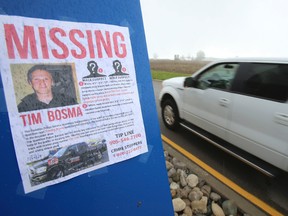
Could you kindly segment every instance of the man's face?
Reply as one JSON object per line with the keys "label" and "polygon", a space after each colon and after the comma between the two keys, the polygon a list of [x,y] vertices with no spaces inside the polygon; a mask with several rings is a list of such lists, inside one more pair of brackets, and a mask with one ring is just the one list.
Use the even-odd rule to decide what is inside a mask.
{"label": "man's face", "polygon": [[28,84],[30,84],[36,93],[37,94],[48,94],[52,92],[51,90],[53,81],[52,77],[50,73],[44,70],[37,70],[33,72],[32,71],[31,82]]}

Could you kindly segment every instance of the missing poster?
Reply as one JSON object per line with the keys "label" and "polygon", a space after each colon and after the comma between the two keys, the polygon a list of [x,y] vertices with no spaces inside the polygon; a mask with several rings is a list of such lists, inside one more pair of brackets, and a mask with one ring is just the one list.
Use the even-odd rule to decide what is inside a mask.
{"label": "missing poster", "polygon": [[138,92],[134,63],[128,28],[124,27],[102,24],[67,22],[55,20],[48,20],[11,16],[0,16],[0,68],[16,155],[25,193],[31,192],[44,187],[68,180],[79,175],[128,159],[148,151]]}

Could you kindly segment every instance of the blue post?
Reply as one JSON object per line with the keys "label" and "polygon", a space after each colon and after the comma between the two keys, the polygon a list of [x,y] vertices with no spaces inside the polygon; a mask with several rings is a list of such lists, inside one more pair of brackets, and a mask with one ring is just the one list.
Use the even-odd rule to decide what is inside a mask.
{"label": "blue post", "polygon": [[[23,186],[14,149],[7,109],[4,94],[4,88],[1,80],[0,84],[0,144],[1,148],[0,155],[0,215],[27,215],[31,216],[80,215],[121,215],[130,216],[174,215],[172,205],[166,170],[158,121],[155,105],[153,89],[141,12],[139,0],[107,0],[103,1],[95,0],[82,1],[78,0],[11,0],[0,2],[0,14],[4,15],[57,20],[64,21],[107,24],[128,27],[129,29],[135,67],[140,102],[147,140],[148,152],[127,160],[84,174],[63,182],[40,189],[30,193],[24,193]],[[2,50],[4,45],[0,44]]]}

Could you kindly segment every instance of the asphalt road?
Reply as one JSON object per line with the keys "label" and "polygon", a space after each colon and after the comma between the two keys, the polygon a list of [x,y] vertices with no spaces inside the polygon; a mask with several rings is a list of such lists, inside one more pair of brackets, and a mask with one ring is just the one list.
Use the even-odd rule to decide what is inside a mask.
{"label": "asphalt road", "polygon": [[164,125],[161,118],[161,113],[158,98],[161,87],[161,81],[153,81],[154,91],[161,133],[168,138],[179,145],[187,151],[194,155],[214,169],[247,191],[285,215],[288,215],[288,173],[282,173],[278,176],[274,178],[270,178],[261,173],[235,158],[188,131],[183,128],[176,132],[167,129]]}

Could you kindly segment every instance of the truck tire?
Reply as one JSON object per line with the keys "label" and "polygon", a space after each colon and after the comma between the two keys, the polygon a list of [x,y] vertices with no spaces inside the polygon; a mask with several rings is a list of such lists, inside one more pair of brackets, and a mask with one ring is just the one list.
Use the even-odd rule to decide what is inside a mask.
{"label": "truck tire", "polygon": [[103,157],[101,152],[99,151],[97,155],[97,159],[99,160],[103,159],[101,158]]}
{"label": "truck tire", "polygon": [[162,117],[162,121],[163,119],[164,124],[168,129],[175,130],[179,127],[179,115],[177,106],[173,99],[168,99],[163,102],[163,103],[161,111]]}
{"label": "truck tire", "polygon": [[51,178],[51,180],[60,178],[64,176],[64,172],[63,169],[59,168],[55,169],[51,172],[50,180]]}

